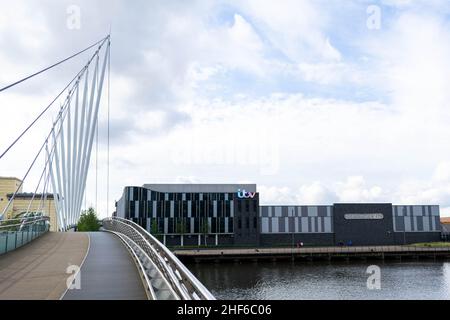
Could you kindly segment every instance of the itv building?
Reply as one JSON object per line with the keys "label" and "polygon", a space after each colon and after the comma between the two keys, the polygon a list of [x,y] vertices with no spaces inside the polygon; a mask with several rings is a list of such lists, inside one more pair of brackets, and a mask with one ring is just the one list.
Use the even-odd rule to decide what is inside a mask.
{"label": "itv building", "polygon": [[338,203],[330,205],[260,205],[256,184],[147,184],[142,187],[125,187],[122,197],[116,204],[116,216],[132,220],[153,234],[158,234],[161,240],[168,246],[191,246],[204,245],[237,246],[273,246],[292,245],[301,242],[305,245],[330,246],[343,244],[362,245],[389,245],[439,241],[441,233],[439,205],[394,205],[390,203]]}

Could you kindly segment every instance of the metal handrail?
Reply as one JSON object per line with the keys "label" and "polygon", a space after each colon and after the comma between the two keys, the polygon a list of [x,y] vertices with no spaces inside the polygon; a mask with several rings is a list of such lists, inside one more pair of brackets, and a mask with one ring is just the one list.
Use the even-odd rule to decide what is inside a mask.
{"label": "metal handrail", "polygon": [[172,287],[181,298],[188,300],[215,300],[214,296],[203,285],[178,259],[171,251],[143,228],[137,224],[129,220],[117,217],[103,219],[103,224],[105,229],[111,228],[112,230],[125,234],[141,247],[170,283]]}
{"label": "metal handrail", "polygon": [[137,263],[141,271],[140,273],[143,275],[146,286],[146,288],[149,292],[152,299],[154,300],[156,296],[151,283],[150,279],[149,279],[144,267],[138,256],[136,252],[128,242],[128,241],[133,242],[133,240],[132,240],[124,234],[119,234],[121,233],[114,232],[122,241],[127,247],[130,251],[134,257],[134,259]]}
{"label": "metal handrail", "polygon": [[[49,217],[42,216],[40,217],[30,217],[23,219],[19,218],[0,221],[0,255],[14,250],[30,242],[45,233],[49,231]],[[4,222],[12,222],[12,224],[4,224]]]}
{"label": "metal handrail", "polygon": [[[36,217],[36,219],[30,218],[25,218],[9,219],[1,220],[0,223],[0,229],[7,228],[15,227],[17,226],[22,227],[25,225],[34,224],[41,221],[46,222],[50,220],[49,217],[44,217]],[[24,220],[28,220],[31,219],[31,221],[23,221],[19,223],[15,224],[10,224],[2,225],[2,223],[7,221]]]}

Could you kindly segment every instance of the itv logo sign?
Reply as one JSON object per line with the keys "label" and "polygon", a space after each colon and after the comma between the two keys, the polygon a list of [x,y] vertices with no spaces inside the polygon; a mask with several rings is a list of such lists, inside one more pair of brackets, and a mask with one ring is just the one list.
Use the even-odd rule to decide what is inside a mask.
{"label": "itv logo sign", "polygon": [[241,189],[238,189],[237,194],[238,198],[243,199],[254,198],[256,194],[256,192],[246,192],[246,191],[244,188],[241,192]]}

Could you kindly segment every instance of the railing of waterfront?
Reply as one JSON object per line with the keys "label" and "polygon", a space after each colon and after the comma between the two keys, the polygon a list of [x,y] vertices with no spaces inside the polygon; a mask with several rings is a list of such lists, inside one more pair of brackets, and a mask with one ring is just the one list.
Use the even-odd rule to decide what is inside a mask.
{"label": "railing of waterfront", "polygon": [[41,216],[37,217],[30,217],[14,219],[4,220],[0,220],[0,255],[14,250],[30,242],[45,233],[49,231],[50,226],[48,217]]}
{"label": "railing of waterfront", "polygon": [[169,249],[139,225],[129,220],[116,217],[103,219],[103,225],[104,229],[124,235],[140,248],[156,267],[164,279],[168,283],[179,299],[188,300],[215,300],[214,296],[208,290],[179,260]]}
{"label": "railing of waterfront", "polygon": [[430,247],[422,246],[400,245],[394,246],[362,246],[330,247],[312,247],[290,248],[263,248],[245,249],[241,248],[235,249],[189,249],[185,250],[181,249],[174,252],[179,256],[247,256],[276,255],[287,255],[296,254],[300,255],[319,254],[356,254],[360,253],[364,254],[377,253],[429,253],[446,252],[450,253],[450,247]]}

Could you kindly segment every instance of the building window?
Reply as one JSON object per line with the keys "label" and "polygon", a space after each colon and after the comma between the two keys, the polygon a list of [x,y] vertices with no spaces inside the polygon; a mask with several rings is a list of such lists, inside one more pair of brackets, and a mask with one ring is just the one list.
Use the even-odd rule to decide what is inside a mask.
{"label": "building window", "polygon": [[257,219],[256,215],[253,219],[253,228],[256,229],[257,229]]}
{"label": "building window", "polygon": [[248,217],[246,217],[246,229],[250,229],[250,218]]}
{"label": "building window", "polygon": [[238,218],[238,229],[242,229],[242,222],[241,218]]}

